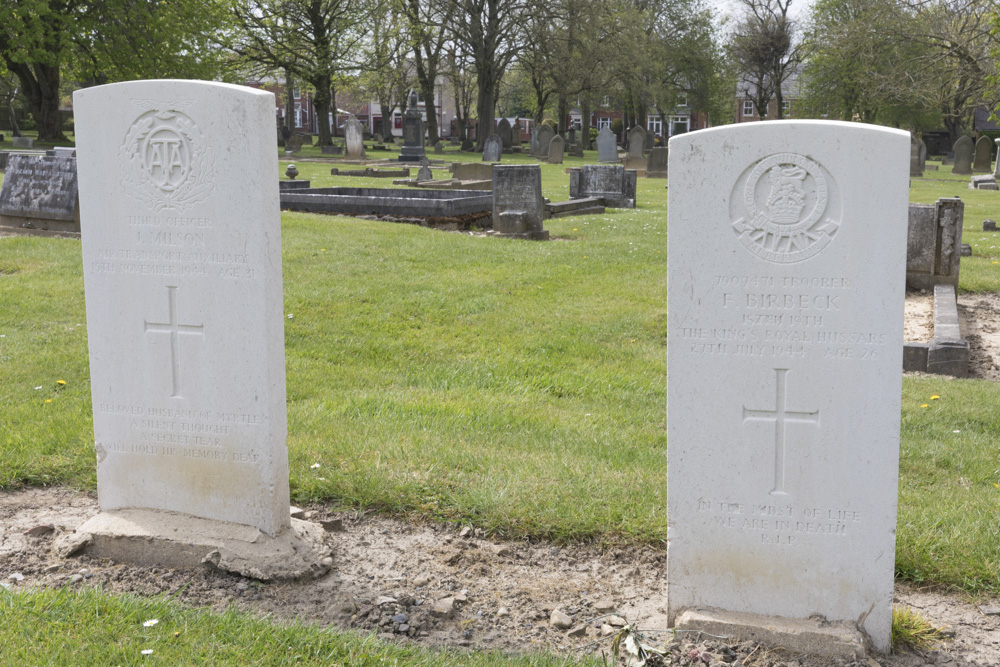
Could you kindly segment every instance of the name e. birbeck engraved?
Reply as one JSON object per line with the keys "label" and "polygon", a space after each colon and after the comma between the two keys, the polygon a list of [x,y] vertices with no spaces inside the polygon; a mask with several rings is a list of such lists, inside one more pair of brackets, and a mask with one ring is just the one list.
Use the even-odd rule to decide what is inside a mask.
{"label": "name e. birbeck engraved", "polygon": [[172,374],[172,387],[171,398],[182,398],[181,391],[178,351],[179,335],[193,335],[204,336],[204,325],[182,324],[178,322],[176,303],[176,296],[177,286],[167,286],[168,294],[168,307],[169,317],[168,322],[154,322],[144,321],[144,333],[166,333],[170,335],[171,368]]}
{"label": "name e. birbeck engraved", "polygon": [[786,379],[789,369],[779,369],[774,369],[776,376],[776,408],[772,410],[763,410],[743,408],[743,421],[751,420],[774,421],[775,427],[774,484],[770,494],[782,495],[786,493],[784,487],[785,450],[786,440],[785,426],[786,422],[808,423],[819,425],[819,410],[808,412],[787,410]]}

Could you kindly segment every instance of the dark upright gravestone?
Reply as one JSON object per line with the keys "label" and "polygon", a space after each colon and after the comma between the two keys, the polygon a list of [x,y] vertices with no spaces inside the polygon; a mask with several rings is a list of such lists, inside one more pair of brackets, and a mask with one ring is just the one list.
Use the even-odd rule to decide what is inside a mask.
{"label": "dark upright gravestone", "polygon": [[497,134],[500,138],[502,143],[502,149],[507,150],[511,149],[513,145],[512,140],[512,129],[510,123],[506,118],[502,118],[499,122],[497,128]]}
{"label": "dark upright gravestone", "polygon": [[538,152],[537,157],[543,158],[543,159],[548,157],[549,144],[555,135],[554,129],[549,124],[542,124],[538,130]]}
{"label": "dark upright gravestone", "polygon": [[971,138],[967,136],[962,136],[954,145],[954,151],[955,155],[954,159],[953,174],[967,175],[972,173],[972,156],[974,147]]}
{"label": "dark upright gravestone", "polygon": [[645,147],[646,133],[644,129],[640,126],[633,126],[628,133],[628,156],[641,158]]}
{"label": "dark upright gravestone", "polygon": [[0,194],[0,227],[33,228],[54,231],[80,232],[78,196],[77,163],[75,158],[66,158],[15,154],[10,156]]}
{"label": "dark upright gravestone", "polygon": [[493,162],[500,162],[503,146],[501,138],[498,135],[494,134],[488,137],[484,143],[484,148],[482,156],[482,161]]}
{"label": "dark upright gravestone", "polygon": [[530,134],[530,155],[534,157],[539,157],[539,126],[537,125],[531,129]]}
{"label": "dark upright gravestone", "polygon": [[974,172],[986,173],[991,171],[992,159],[992,142],[984,135],[979,137],[975,144],[975,149],[973,167]]}
{"label": "dark upright gravestone", "polygon": [[522,126],[519,118],[515,118],[515,121],[511,129],[512,146],[519,146],[523,143],[522,142],[521,132]]}
{"label": "dark upright gravestone", "polygon": [[666,146],[658,146],[651,149],[648,159],[645,176],[648,178],[667,178],[668,150]]}
{"label": "dark upright gravestone", "polygon": [[549,236],[548,232],[542,228],[545,208],[541,190],[541,170],[539,165],[494,165],[492,175],[493,209],[492,218],[494,231],[497,235],[534,240],[547,240]]}
{"label": "dark upright gravestone", "polygon": [[923,170],[920,159],[920,147],[921,143],[919,138],[915,134],[911,132],[910,137],[910,154],[909,173],[910,177],[923,177]]}
{"label": "dark upright gravestone", "polygon": [[435,154],[443,154],[444,150],[442,141],[438,140],[440,141],[435,142],[434,146],[434,150]]}
{"label": "dark upright gravestone", "polygon": [[618,162],[618,157],[616,139],[614,133],[606,126],[599,131],[596,141],[598,150],[598,161],[602,163]]}
{"label": "dark upright gravestone", "polygon": [[591,198],[601,198],[607,208],[635,208],[637,173],[633,170],[627,170],[621,165],[585,165],[581,168],[571,168],[570,173],[570,199]]}
{"label": "dark upright gravestone", "polygon": [[403,144],[398,161],[418,162],[425,157],[424,144],[424,127],[420,111],[417,108],[417,96],[415,92],[410,95],[408,110],[404,113],[403,124]]}
{"label": "dark upright gravestone", "polygon": [[562,164],[564,155],[565,143],[562,137],[557,135],[549,142],[549,149],[547,157],[547,161],[552,164]]}

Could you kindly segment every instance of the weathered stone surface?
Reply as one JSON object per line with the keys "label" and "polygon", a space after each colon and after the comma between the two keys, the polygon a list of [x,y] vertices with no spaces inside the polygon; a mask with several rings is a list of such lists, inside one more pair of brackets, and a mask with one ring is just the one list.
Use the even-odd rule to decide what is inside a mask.
{"label": "weathered stone surface", "polygon": [[407,110],[403,115],[403,142],[398,160],[406,162],[418,162],[425,158],[424,141],[425,128],[422,115],[417,106],[418,102],[416,93],[412,92],[410,96]]}
{"label": "weathered stone surface", "polygon": [[973,171],[983,173],[988,172],[992,172],[992,154],[993,142],[984,135],[979,137],[975,144],[973,167]]}
{"label": "weathered stone surface", "polygon": [[535,156],[545,159],[548,155],[549,145],[555,134],[554,128],[547,124],[543,124],[538,127],[538,152]]}
{"label": "weathered stone surface", "polygon": [[13,154],[10,158],[3,183],[0,187],[0,227],[31,227],[56,231],[80,232],[77,163],[75,158],[39,156]]}
{"label": "weathered stone surface", "polygon": [[12,143],[14,148],[33,148],[34,139],[30,137],[23,137],[25,136],[18,137],[16,136],[11,138]]}
{"label": "weathered stone surface", "polygon": [[571,617],[560,609],[554,609],[550,615],[550,625],[558,629],[568,629],[572,627],[573,621]]}
{"label": "weathered stone surface", "polygon": [[636,192],[636,171],[626,170],[623,165],[586,165],[581,168],[571,168],[570,173],[570,199],[589,198],[595,198],[602,199],[606,207],[617,208],[634,208]]}
{"label": "weathered stone surface", "polygon": [[562,164],[563,160],[565,145],[564,139],[560,136],[556,134],[549,143],[549,148],[547,157],[547,161],[551,164]]}
{"label": "weathered stone surface", "polygon": [[429,166],[424,165],[420,168],[417,174],[416,178],[418,182],[433,180],[433,174]]}
{"label": "weathered stone surface", "polygon": [[501,138],[498,135],[494,134],[486,139],[482,156],[482,160],[485,162],[501,162],[503,145]]}
{"label": "weathered stone surface", "polygon": [[773,121],[715,128],[671,138],[668,259],[668,622],[672,624],[685,610],[703,608],[803,620],[819,614],[833,623],[859,623],[879,651],[889,650],[893,587],[902,353],[909,135],[899,130],[831,121]]}
{"label": "weathered stone surface", "polygon": [[955,155],[954,160],[953,173],[967,175],[972,173],[972,165],[974,145],[971,138],[966,135],[959,138],[954,145],[954,151]]}
{"label": "weathered stone surface", "polygon": [[609,163],[618,162],[618,156],[616,138],[614,134],[608,127],[603,127],[599,132],[596,140],[598,151],[598,161],[601,163]]}
{"label": "weathered stone surface", "polygon": [[424,217],[428,218],[453,217],[491,211],[492,193],[473,190],[456,190],[420,189],[414,190],[396,189],[331,187],[281,192],[281,208],[286,210],[363,215],[385,215],[403,217]]}
{"label": "weathered stone surface", "polygon": [[506,118],[502,118],[497,125],[496,135],[500,137],[502,145],[502,149],[509,149],[513,147],[512,134],[512,128],[510,123]]}
{"label": "weathered stone surface", "polygon": [[543,227],[545,209],[541,189],[541,169],[539,165],[494,165],[493,170],[493,213],[493,229],[496,234],[536,240],[544,240],[548,238],[548,233]]}
{"label": "weathered stone surface", "polygon": [[752,641],[801,653],[852,661],[863,658],[866,654],[864,637],[853,623],[844,621],[832,623],[813,618],[799,619],[777,617],[707,608],[686,610],[677,617],[675,628],[685,630],[697,630],[713,635],[724,636],[733,641]]}
{"label": "weathered stone surface", "polygon": [[452,163],[451,168],[452,176],[457,179],[462,181],[473,180],[488,180],[492,178],[493,174],[493,164],[473,163]]}
{"label": "weathered stone surface", "polygon": [[344,127],[346,146],[346,157],[355,159],[365,156],[363,134],[364,128],[358,119],[352,115],[348,119],[345,123]]}
{"label": "weathered stone surface", "polygon": [[960,250],[964,217],[964,204],[959,198],[941,198],[934,205],[910,204],[908,210],[906,285],[913,289],[929,289],[938,284],[958,285],[960,269]]}
{"label": "weathered stone surface", "polygon": [[647,133],[641,126],[636,125],[631,128],[628,133],[628,157],[643,158]]}
{"label": "weathered stone surface", "polygon": [[665,146],[651,148],[647,163],[645,176],[648,178],[667,178],[668,151]]}

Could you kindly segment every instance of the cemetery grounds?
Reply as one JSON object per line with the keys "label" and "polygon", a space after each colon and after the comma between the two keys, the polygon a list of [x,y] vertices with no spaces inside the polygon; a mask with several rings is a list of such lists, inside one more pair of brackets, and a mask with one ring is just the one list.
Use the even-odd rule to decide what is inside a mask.
{"label": "cemetery grounds", "polygon": [[[670,642],[664,617],[666,506],[666,191],[662,179],[638,179],[638,209],[545,221],[553,240],[537,244],[358,218],[282,213],[290,470],[293,501],[335,533],[334,571],[317,582],[264,584],[228,575],[143,568],[83,559],[60,560],[49,551],[55,537],[96,512],[92,422],[79,240],[33,237],[0,237],[0,452],[0,617],[0,663],[129,664],[155,659],[166,664],[564,664],[609,659],[620,616],[658,643]],[[1000,235],[979,231],[985,218],[1000,219],[1000,193],[967,190],[967,179],[939,171],[911,181],[911,202],[927,203],[956,194],[966,202],[963,238],[974,250],[962,263],[959,300],[969,327],[974,379],[911,374],[904,377],[896,570],[898,604],[915,610],[953,637],[932,654],[882,657],[882,665],[1000,665],[1000,419],[993,408],[1000,399]],[[823,665],[754,646],[727,647],[711,638],[679,637],[687,662]],[[319,186],[386,187],[385,180],[328,176],[330,163],[297,162],[301,176]],[[585,162],[567,155],[564,165],[543,165],[543,191],[552,202],[568,199],[568,168]],[[920,295],[914,295],[907,340],[921,335]],[[443,158],[476,161],[479,155],[450,153]],[[504,163],[532,163],[534,159],[504,155]]]}

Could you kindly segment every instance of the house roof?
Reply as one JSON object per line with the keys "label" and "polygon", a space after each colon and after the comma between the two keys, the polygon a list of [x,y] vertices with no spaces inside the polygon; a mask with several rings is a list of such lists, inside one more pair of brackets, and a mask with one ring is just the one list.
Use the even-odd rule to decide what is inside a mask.
{"label": "house roof", "polygon": [[[801,76],[804,66],[800,64],[795,66],[790,74],[785,80],[782,86],[783,97],[786,99],[796,99],[802,97],[804,90],[804,83]],[[753,98],[756,93],[756,84],[745,75],[741,74],[738,80],[737,87],[737,98]]]}

